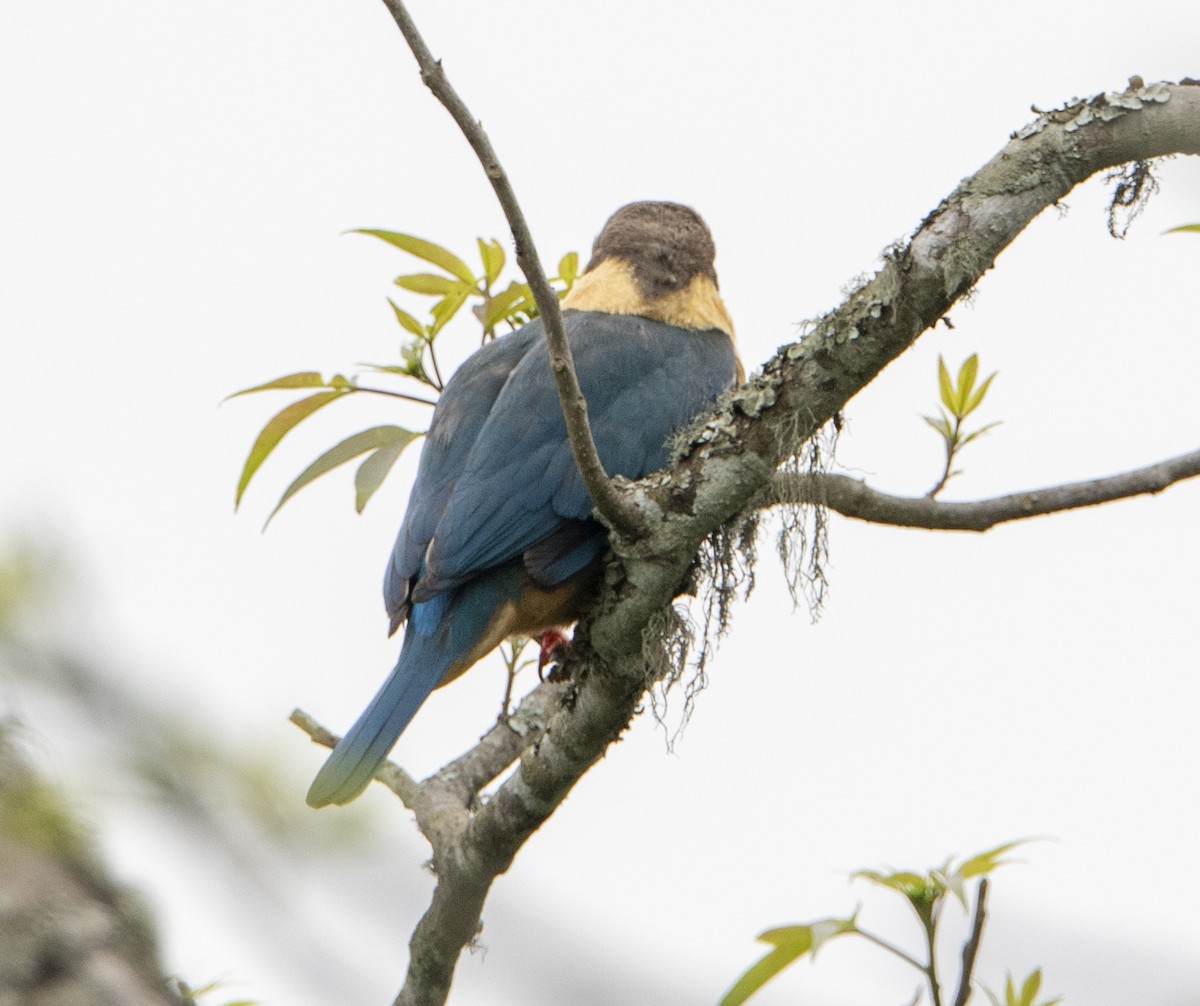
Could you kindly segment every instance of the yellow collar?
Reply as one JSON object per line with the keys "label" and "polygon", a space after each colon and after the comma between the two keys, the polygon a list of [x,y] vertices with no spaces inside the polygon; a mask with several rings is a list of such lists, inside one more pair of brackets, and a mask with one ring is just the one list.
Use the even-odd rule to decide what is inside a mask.
{"label": "yellow collar", "polygon": [[606,313],[635,315],[682,328],[699,331],[717,329],[734,339],[734,325],[714,283],[708,276],[697,275],[685,289],[675,291],[653,301],[647,300],[638,289],[631,265],[616,257],[606,259],[593,269],[581,275],[562,302],[562,308]]}

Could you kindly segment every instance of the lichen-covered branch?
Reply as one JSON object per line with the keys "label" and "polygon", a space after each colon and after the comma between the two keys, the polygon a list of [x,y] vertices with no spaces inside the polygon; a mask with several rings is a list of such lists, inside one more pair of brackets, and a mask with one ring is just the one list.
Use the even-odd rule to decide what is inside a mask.
{"label": "lichen-covered branch", "polygon": [[[811,328],[799,342],[782,348],[759,373],[695,426],[682,458],[672,470],[625,488],[621,513],[632,507],[638,519],[613,523],[618,527],[600,598],[577,630],[571,661],[574,680],[545,707],[549,718],[519,744],[504,745],[504,757],[520,748],[520,763],[489,800],[478,805],[467,797],[472,787],[498,764],[499,757],[470,779],[423,783],[414,805],[421,828],[433,844],[438,883],[432,903],[413,936],[408,974],[397,1004],[441,1004],[446,999],[459,953],[476,935],[487,890],[524,843],[627,726],[665,662],[646,658],[660,643],[646,629],[677,593],[703,539],[766,491],[780,465],[974,285],[1001,252],[1042,210],[1055,204],[1082,180],[1118,165],[1171,154],[1200,154],[1200,86],[1134,83],[1127,91],[1102,95],[1044,115],[1017,133],[988,164],[968,178],[925,219],[908,242],[889,251],[881,270]],[[503,176],[481,132],[460,104],[455,115],[494,181]],[[426,51],[418,53],[424,79],[442,98],[445,78]],[[412,44],[411,23],[398,0],[384,0]],[[495,186],[507,210],[511,195],[505,184]],[[519,253],[533,245],[518,234]]]}
{"label": "lichen-covered branch", "polygon": [[547,280],[529,228],[507,176],[485,132],[447,79],[441,64],[430,52],[402,0],[383,0],[418,63],[421,79],[448,111],[478,157],[495,192],[514,236],[516,259],[528,281],[545,328],[552,366],[573,456],[596,510],[610,526],[628,535],[638,531],[635,515],[625,498],[615,489],[599,458],[590,432],[586,402],[577,379],[572,353],[564,329],[558,300]]}
{"label": "lichen-covered branch", "polygon": [[806,474],[779,472],[755,502],[759,506],[819,504],[846,516],[873,523],[912,528],[984,532],[1002,523],[1071,510],[1162,491],[1179,482],[1200,476],[1200,449],[1144,468],[1113,476],[1016,493],[985,500],[965,502],[946,502],[924,497],[914,498],[894,496],[875,490],[862,481],[838,474]]}

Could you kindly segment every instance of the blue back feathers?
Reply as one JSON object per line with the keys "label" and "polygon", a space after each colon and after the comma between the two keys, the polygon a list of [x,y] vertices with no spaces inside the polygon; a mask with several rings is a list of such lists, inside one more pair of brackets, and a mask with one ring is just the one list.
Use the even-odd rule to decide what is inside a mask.
{"label": "blue back feathers", "polygon": [[[605,531],[595,519],[568,445],[541,320],[483,347],[454,374],[436,407],[405,518],[385,575],[384,592],[393,631],[408,619],[400,661],[385,684],[318,774],[307,798],[312,806],[347,802],[363,790],[423,701],[448,673],[455,673],[494,627],[499,612],[531,589],[556,587],[594,565],[606,548]],[[637,479],[660,469],[668,462],[668,439],[736,382],[739,366],[731,338],[720,330],[693,331],[634,315],[568,310],[564,318],[600,459],[609,473]]]}

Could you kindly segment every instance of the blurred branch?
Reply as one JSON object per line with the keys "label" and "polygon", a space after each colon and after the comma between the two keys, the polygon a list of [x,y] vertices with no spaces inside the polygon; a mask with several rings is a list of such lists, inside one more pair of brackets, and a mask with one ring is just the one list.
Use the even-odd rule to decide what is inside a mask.
{"label": "blurred branch", "polygon": [[513,235],[517,260],[528,281],[545,328],[552,365],[572,453],[592,502],[607,523],[626,536],[635,535],[640,527],[639,516],[609,478],[597,454],[587,416],[587,405],[579,384],[558,301],[541,265],[532,235],[507,176],[485,132],[447,79],[440,61],[434,58],[401,0],[383,0],[418,63],[421,79],[447,110],[478,157],[502,207]]}
{"label": "blurred branch", "polygon": [[95,854],[91,836],[75,822],[61,796],[37,778],[13,744],[4,725],[0,724],[0,909],[0,1003],[69,1003],[81,1006],[107,1006],[117,1002],[130,1006],[180,1006],[181,1001],[169,988],[160,966],[153,924],[135,895],[112,880]]}
{"label": "blurred branch", "polygon": [[850,517],[877,524],[926,529],[984,532],[1002,523],[1086,507],[1147,494],[1157,494],[1177,483],[1200,475],[1200,449],[1153,465],[1114,476],[1007,495],[986,500],[967,502],[942,502],[926,496],[918,498],[899,497],[875,490],[862,481],[844,475],[776,472],[768,488],[755,499],[758,506],[818,504]]}

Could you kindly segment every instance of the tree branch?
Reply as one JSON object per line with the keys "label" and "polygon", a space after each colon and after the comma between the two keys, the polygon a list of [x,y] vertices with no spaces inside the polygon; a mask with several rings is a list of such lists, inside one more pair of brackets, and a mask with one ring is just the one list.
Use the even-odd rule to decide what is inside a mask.
{"label": "tree branch", "polygon": [[[1200,86],[1154,84],[1093,98],[1038,117],[928,216],[908,243],[888,251],[883,268],[795,343],[782,348],[764,369],[692,428],[687,450],[672,471],[637,482],[627,491],[638,521],[594,487],[596,471],[580,466],[597,507],[646,530],[641,538],[616,538],[600,598],[577,630],[570,663],[574,678],[544,725],[527,735],[518,766],[485,804],[464,806],[463,796],[486,772],[459,778],[453,793],[432,779],[423,784],[415,808],[421,828],[432,841],[438,882],[432,904],[413,934],[408,976],[396,1004],[443,1004],[459,953],[476,936],[487,891],[524,843],[631,721],[646,690],[667,671],[655,618],[672,602],[703,539],[762,494],[783,462],[973,286],[1000,253],[1044,208],[1054,205],[1084,178],[1122,163],[1177,153],[1200,154]],[[466,132],[506,208],[516,204],[485,137],[445,82],[398,0],[384,0],[417,55],[424,78]],[[526,229],[513,224],[519,256],[533,249]],[[558,305],[538,299],[549,333]],[[577,419],[583,402],[560,385],[565,407],[574,404]]]}
{"label": "tree branch", "polygon": [[962,964],[958,991],[953,1006],[967,1006],[972,994],[972,976],[986,918],[986,902],[989,886],[988,880],[985,876],[980,882],[976,902],[971,934],[962,951]]}
{"label": "tree branch", "polygon": [[983,532],[1001,523],[1107,503],[1144,494],[1156,494],[1181,481],[1200,476],[1200,449],[1147,467],[1109,477],[1006,495],[986,500],[967,502],[947,502],[923,497],[917,498],[897,497],[871,488],[863,481],[836,474],[805,474],[777,472],[755,502],[758,506],[818,504],[850,517],[878,524],[913,528]]}
{"label": "tree branch", "polygon": [[401,0],[383,0],[419,65],[421,79],[447,110],[478,157],[503,209],[514,239],[516,258],[528,281],[545,328],[552,365],[571,450],[585,486],[598,513],[610,527],[627,537],[639,534],[638,515],[609,478],[596,452],[587,416],[587,404],[579,384],[557,297],[548,283],[532,235],[507,176],[485,132],[449,82],[439,60],[434,58]]}

